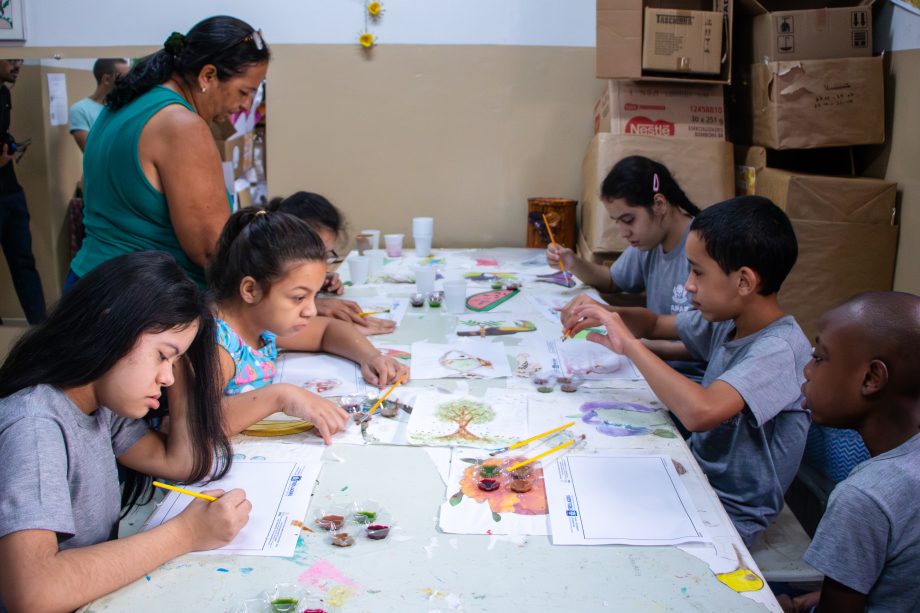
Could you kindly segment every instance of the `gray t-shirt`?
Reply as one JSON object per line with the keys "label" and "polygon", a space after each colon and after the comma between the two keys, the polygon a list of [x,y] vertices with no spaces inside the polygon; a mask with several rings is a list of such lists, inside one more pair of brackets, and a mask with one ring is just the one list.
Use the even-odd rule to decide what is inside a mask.
{"label": "gray t-shirt", "polygon": [[69,108],[70,124],[70,132],[81,131],[90,131],[93,125],[101,112],[105,107],[101,104],[87,97],[76,102]]}
{"label": "gray t-shirt", "polygon": [[920,433],[896,448],[861,463],[832,492],[827,510],[818,527],[811,545],[803,557],[805,561],[828,577],[860,593],[867,595],[867,612],[890,612],[917,611],[920,607],[920,584],[917,580],[920,565]]}
{"label": "gray t-shirt", "polygon": [[[661,245],[649,251],[642,251],[634,247],[629,247],[615,260],[610,270],[611,278],[619,289],[625,292],[636,293],[646,290],[646,308],[660,315],[671,315],[692,310],[691,298],[684,286],[689,276],[690,266],[685,254],[685,246],[689,228],[689,224],[678,244],[670,252],[665,253]],[[679,371],[698,380],[704,374],[705,362],[681,361],[669,361],[668,364]]]}
{"label": "gray t-shirt", "polygon": [[684,287],[689,275],[690,267],[684,250],[689,229],[689,225],[678,244],[667,254],[660,245],[648,251],[642,251],[630,245],[615,261],[610,270],[611,278],[619,289],[625,292],[636,293],[645,290],[647,298],[646,305],[649,310],[662,315],[672,315],[692,309],[691,299]]}
{"label": "gray t-shirt", "polygon": [[25,389],[0,400],[0,537],[18,531],[35,529],[55,531],[61,549],[92,545],[115,538],[121,505],[116,460],[149,431],[145,421],[116,416],[107,408],[99,408],[91,415],[86,415],[58,388],[46,384]]}
{"label": "gray t-shirt", "polygon": [[678,314],[677,322],[678,335],[693,355],[709,362],[701,385],[707,387],[717,380],[727,382],[742,396],[745,405],[741,412],[709,431],[692,434],[689,441],[691,449],[746,544],[750,546],[760,532],[766,529],[783,506],[783,497],[800,465],[810,423],[810,414],[801,407],[801,386],[804,381],[803,370],[811,355],[811,347],[804,334],[792,316],[783,316],[755,334],[734,340],[734,322],[707,322],[697,310]]}

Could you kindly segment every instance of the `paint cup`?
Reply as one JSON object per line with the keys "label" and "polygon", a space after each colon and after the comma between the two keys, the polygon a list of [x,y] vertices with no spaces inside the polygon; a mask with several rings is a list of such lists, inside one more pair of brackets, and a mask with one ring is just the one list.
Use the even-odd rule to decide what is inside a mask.
{"label": "paint cup", "polygon": [[429,237],[433,236],[433,217],[415,217],[412,222],[413,236],[416,237],[428,236]]}
{"label": "paint cup", "polygon": [[384,238],[386,253],[388,257],[402,257],[402,250],[404,235],[402,234],[386,234]]}
{"label": "paint cup", "polygon": [[268,601],[271,613],[297,613],[301,611],[300,602],[308,596],[308,592],[298,585],[289,583],[280,583],[275,585],[272,589],[265,592],[262,596]]}
{"label": "paint cup", "polygon": [[385,252],[380,249],[371,249],[364,254],[368,257],[369,264],[368,273],[370,277],[376,276],[382,269],[384,265]]}
{"label": "paint cup", "polygon": [[370,248],[375,250],[380,248],[380,237],[381,235],[379,230],[371,229],[364,229],[366,230],[361,230],[359,234],[366,235],[370,237]]}
{"label": "paint cup", "polygon": [[452,280],[444,282],[445,300],[445,307],[448,313],[461,314],[465,312],[466,308],[467,280]]}
{"label": "paint cup", "polygon": [[426,295],[434,291],[434,288],[437,270],[431,266],[421,266],[414,269],[414,272],[416,280],[416,292]]}
{"label": "paint cup", "polygon": [[420,258],[428,257],[431,252],[432,236],[424,236],[414,235],[414,239],[416,256]]}
{"label": "paint cup", "polygon": [[360,255],[364,255],[366,251],[370,250],[372,245],[371,241],[372,237],[366,234],[358,234],[355,236],[356,246],[357,251]]}
{"label": "paint cup", "polygon": [[348,257],[349,271],[349,276],[350,280],[353,285],[361,285],[367,282],[369,271],[369,260],[368,256],[354,256],[349,258]]}

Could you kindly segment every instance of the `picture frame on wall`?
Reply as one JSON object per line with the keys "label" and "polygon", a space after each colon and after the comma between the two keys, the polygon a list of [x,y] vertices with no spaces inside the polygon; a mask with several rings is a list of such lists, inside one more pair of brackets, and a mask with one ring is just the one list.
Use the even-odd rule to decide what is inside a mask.
{"label": "picture frame on wall", "polygon": [[6,40],[23,41],[25,37],[23,18],[23,0],[0,0],[0,40]]}

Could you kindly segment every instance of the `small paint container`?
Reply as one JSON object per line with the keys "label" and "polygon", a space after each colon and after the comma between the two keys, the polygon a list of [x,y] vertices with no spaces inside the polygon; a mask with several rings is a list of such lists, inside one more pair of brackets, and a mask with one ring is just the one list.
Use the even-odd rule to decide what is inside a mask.
{"label": "small paint container", "polygon": [[516,493],[526,493],[532,489],[535,481],[535,478],[532,474],[524,478],[513,478],[509,481],[508,486],[510,490]]}
{"label": "small paint container", "polygon": [[502,468],[500,464],[480,464],[474,472],[474,478],[480,490],[487,491],[493,491],[497,489],[501,486]]}
{"label": "small paint container", "polygon": [[263,594],[263,597],[268,604],[268,610],[272,613],[300,613],[300,608],[301,602],[309,598],[309,593],[304,589],[298,585],[290,583],[279,583],[274,586]]}
{"label": "small paint container", "polygon": [[320,529],[330,531],[337,531],[343,528],[349,515],[350,509],[340,505],[332,506],[321,508],[314,512],[312,524]]}
{"label": "small paint container", "polygon": [[351,507],[349,519],[357,524],[366,525],[376,522],[381,514],[382,508],[379,502],[372,500],[366,500],[359,503],[354,503]]}
{"label": "small paint container", "polygon": [[491,288],[494,290],[500,290],[502,289],[504,284],[503,283],[500,279],[495,279],[491,284]]}
{"label": "small paint container", "polygon": [[[525,479],[531,477],[533,473],[533,468],[532,464],[528,464],[507,472],[512,479]],[[513,460],[508,460],[508,464],[512,465],[520,462],[521,460],[517,458]]]}
{"label": "small paint container", "polygon": [[444,291],[435,291],[428,294],[428,304],[430,308],[439,308],[443,302],[444,296]]}
{"label": "small paint container", "polygon": [[508,281],[504,284],[504,288],[508,290],[518,290],[522,287],[521,286],[520,282],[516,281]]}
{"label": "small paint container", "polygon": [[383,417],[392,419],[398,416],[401,405],[397,400],[392,400],[388,399],[383,401],[376,411],[375,414],[381,415]]}
{"label": "small paint container", "polygon": [[425,303],[425,298],[424,294],[418,293],[414,293],[410,298],[410,303],[412,307],[417,308],[423,307]]}
{"label": "small paint container", "polygon": [[329,537],[329,543],[334,546],[342,548],[346,548],[354,546],[357,541],[352,533],[344,531],[338,532],[330,532]]}
{"label": "small paint container", "polygon": [[364,525],[364,535],[370,540],[379,541],[386,540],[395,524],[390,515],[385,511],[381,511],[377,515],[374,521]]}
{"label": "small paint container", "polygon": [[543,393],[550,393],[553,391],[555,378],[552,371],[541,371],[534,374],[531,378],[532,383],[536,386],[538,392]]}
{"label": "small paint container", "polygon": [[582,378],[574,375],[567,377],[560,377],[558,380],[561,392],[571,393],[575,392],[579,386],[582,382]]}

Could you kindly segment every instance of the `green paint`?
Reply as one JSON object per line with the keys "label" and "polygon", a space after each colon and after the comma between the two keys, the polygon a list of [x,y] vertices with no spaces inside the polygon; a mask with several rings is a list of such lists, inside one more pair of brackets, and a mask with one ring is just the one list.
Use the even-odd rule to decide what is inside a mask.
{"label": "green paint", "polygon": [[362,524],[367,524],[371,523],[376,520],[377,516],[376,512],[364,510],[365,511],[357,511],[354,515],[355,521]]}
{"label": "green paint", "polygon": [[345,485],[347,486],[343,486],[340,491],[344,492],[345,491],[347,490],[349,486]]}
{"label": "green paint", "polygon": [[299,602],[298,599],[290,597],[283,597],[271,601],[271,608],[273,613],[287,613],[295,611]]}
{"label": "green paint", "polygon": [[481,465],[479,471],[480,469],[480,475],[487,478],[493,478],[499,475],[501,467],[497,465]]}
{"label": "green paint", "polygon": [[492,517],[493,521],[498,522],[500,522],[502,520],[501,515],[495,512],[492,512]]}
{"label": "green paint", "polygon": [[453,495],[449,500],[450,506],[457,506],[463,499],[464,495],[462,491],[459,491]]}

